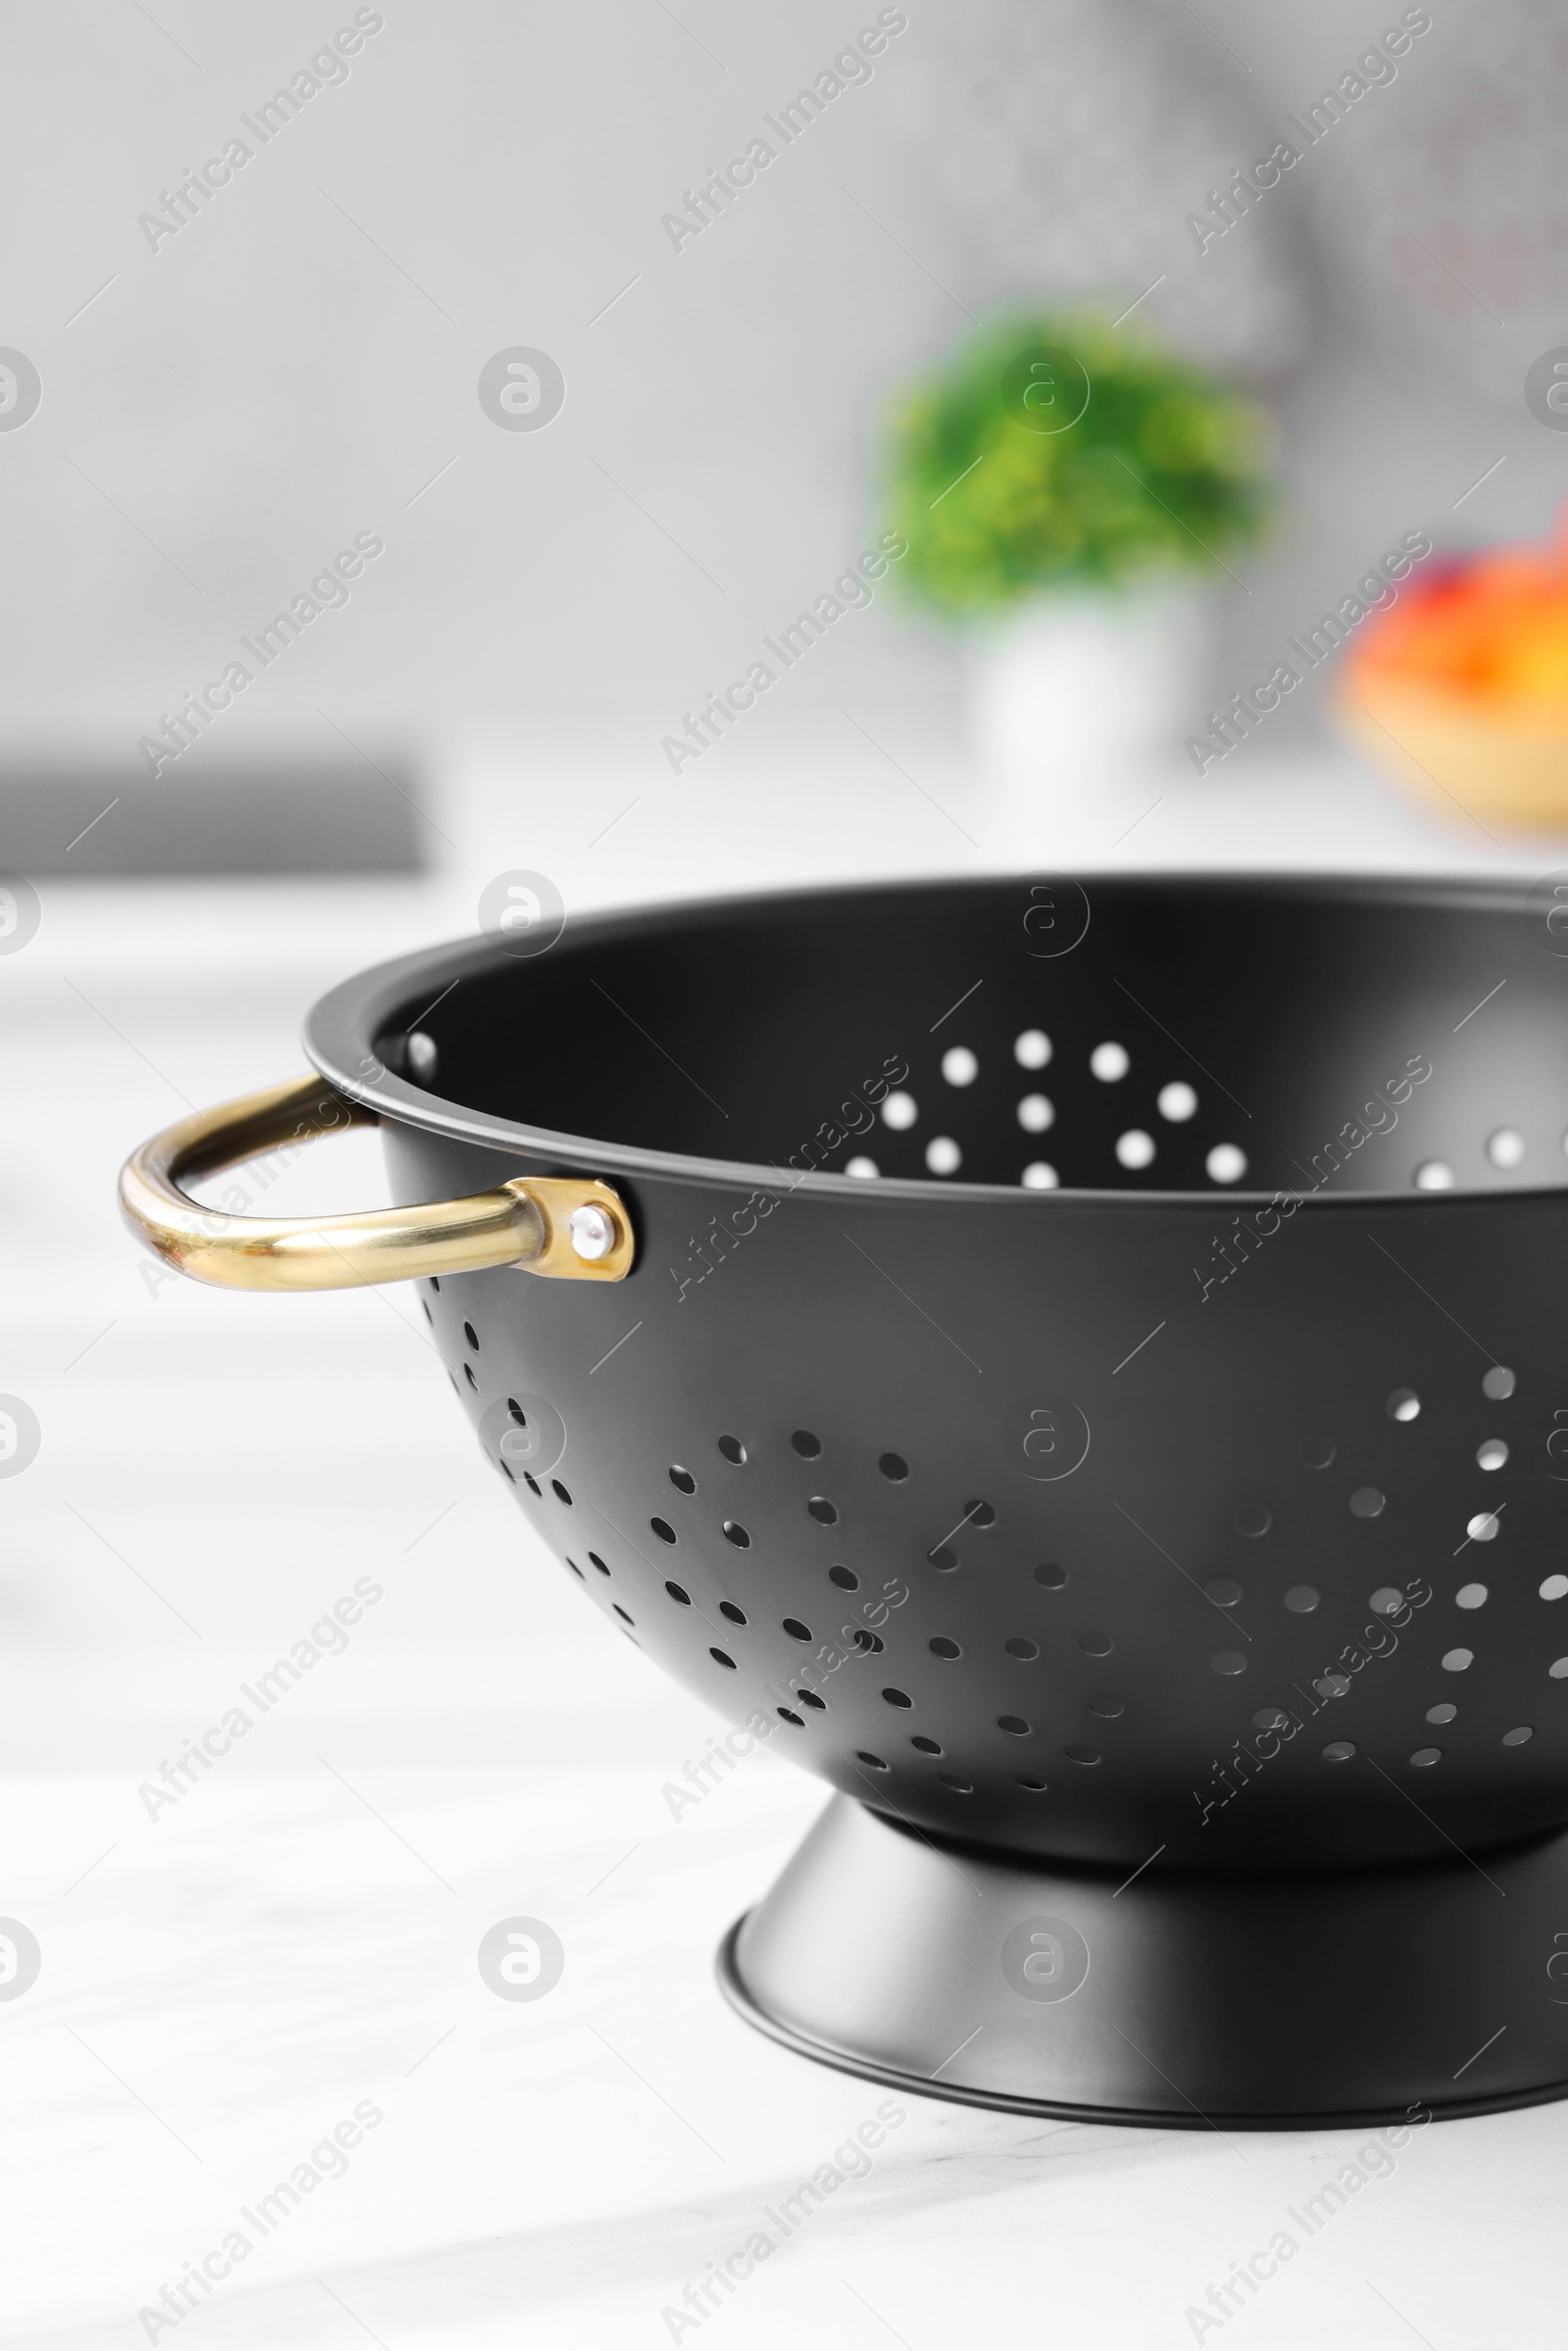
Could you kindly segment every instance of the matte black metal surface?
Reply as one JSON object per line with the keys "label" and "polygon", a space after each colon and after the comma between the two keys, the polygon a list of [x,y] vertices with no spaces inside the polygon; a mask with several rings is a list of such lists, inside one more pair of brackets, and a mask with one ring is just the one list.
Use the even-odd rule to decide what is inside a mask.
{"label": "matte black metal surface", "polygon": [[935,1843],[836,1797],[767,1896],[732,1930],[719,1955],[720,1984],[747,2020],[801,2054],[927,2095],[1078,2119],[1200,2129],[1405,2125],[1558,2098],[1568,2090],[1568,1838],[1560,1835],[1489,1852],[1485,1873],[1459,1856],[1389,1870],[1205,1880],[1146,1871],[1131,1879]]}
{"label": "matte black metal surface", "polygon": [[[1445,1854],[1540,1832],[1568,1818],[1567,1545],[1552,1432],[1568,1403],[1558,1306],[1568,1266],[1568,962],[1523,887],[1173,880],[1045,883],[924,885],[590,919],[532,960],[481,940],[375,972],[327,998],[306,1033],[318,1068],[382,1112],[397,1200],[461,1196],[508,1174],[587,1169],[617,1182],[632,1206],[641,1255],[627,1284],[598,1291],[499,1271],[420,1287],[433,1333],[496,1467],[508,1399],[539,1398],[565,1430],[561,1460],[514,1482],[519,1505],[611,1620],[684,1683],[845,1791],[945,1836],[1020,1854],[1127,1869],[1318,1870]],[[411,1021],[435,1043],[428,1093],[400,1075]],[[914,1123],[887,1123],[889,1081],[905,1069]],[[1243,1183],[1209,1179],[1217,1145],[1246,1152]],[[1177,1081],[1197,1097],[1190,1118],[1164,1116],[1160,1092]],[[956,1177],[924,1172],[936,1138],[958,1147]],[[1097,1046],[1128,1055],[1124,1076],[1095,1075]],[[1446,1193],[1412,1188],[1436,1160],[1456,1178]],[[1117,1158],[1127,1134],[1151,1138],[1147,1166]],[[1047,1164],[1060,1188],[1025,1190],[1024,1168]]]}

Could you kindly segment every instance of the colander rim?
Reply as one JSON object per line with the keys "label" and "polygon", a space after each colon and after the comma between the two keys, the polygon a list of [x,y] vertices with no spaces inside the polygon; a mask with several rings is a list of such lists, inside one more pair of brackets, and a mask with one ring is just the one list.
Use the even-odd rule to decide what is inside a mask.
{"label": "colander rim", "polygon": [[[1338,1193],[1225,1186],[1192,1188],[1061,1186],[1048,1190],[940,1177],[878,1177],[874,1182],[825,1170],[806,1173],[763,1162],[677,1152],[576,1134],[483,1112],[420,1088],[376,1060],[373,1046],[399,1011],[427,988],[436,998],[465,978],[500,971],[523,960],[480,934],[387,958],[340,982],[318,1000],[302,1023],[302,1043],[309,1061],[337,1090],[390,1123],[572,1169],[677,1184],[807,1196],[866,1205],[880,1199],[928,1208],[945,1201],[1051,1213],[1090,1208],[1111,1212],[1185,1211],[1210,1218],[1225,1205],[1257,1209],[1288,1200],[1318,1215],[1401,1207],[1422,1215],[1564,1196],[1568,1182],[1509,1186],[1505,1192],[1461,1184],[1437,1192],[1389,1187]],[[1264,895],[1295,900],[1527,914],[1530,891],[1541,877],[1239,869],[1142,870],[1081,866],[1070,876],[1037,876],[1140,891]],[[759,917],[870,898],[886,901],[943,890],[965,897],[1029,884],[1027,872],[923,876],[705,894],[590,910],[570,918],[573,943],[585,945],[731,919],[741,911]]]}

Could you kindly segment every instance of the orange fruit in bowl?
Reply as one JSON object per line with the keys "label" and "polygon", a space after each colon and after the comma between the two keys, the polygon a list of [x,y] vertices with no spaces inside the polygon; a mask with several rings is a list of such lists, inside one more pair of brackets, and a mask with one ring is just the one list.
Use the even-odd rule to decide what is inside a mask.
{"label": "orange fruit in bowl", "polygon": [[1392,608],[1369,618],[1341,667],[1335,711],[1342,729],[1376,760],[1421,790],[1477,817],[1538,830],[1568,830],[1568,531],[1548,539],[1439,560],[1425,575],[1404,581]]}

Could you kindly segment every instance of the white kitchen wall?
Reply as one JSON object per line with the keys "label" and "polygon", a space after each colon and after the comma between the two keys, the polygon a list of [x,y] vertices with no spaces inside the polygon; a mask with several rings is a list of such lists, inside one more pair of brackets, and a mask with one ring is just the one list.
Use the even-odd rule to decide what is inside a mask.
{"label": "white kitchen wall", "polygon": [[[1435,355],[1384,288],[1367,297],[1358,248],[1418,250],[1366,188],[1390,140],[1440,133],[1481,60],[1550,48],[1562,10],[1443,8],[1399,73],[1237,233],[1200,257],[1183,221],[1215,179],[1361,50],[1384,21],[1357,0],[1299,11],[1159,0],[908,2],[906,27],[718,220],[676,251],[661,220],[878,14],[858,0],[802,0],[787,10],[716,0],[580,0],[576,8],[386,0],[349,68],[264,144],[245,124],[356,13],[318,0],[239,12],[202,0],[53,0],[48,10],[5,9],[3,343],[38,367],[43,402],[24,430],[0,433],[5,694],[0,756],[86,755],[136,781],[135,740],[364,531],[386,548],[185,760],[187,774],[265,751],[414,744],[431,762],[476,722],[612,730],[629,769],[660,775],[660,736],[843,565],[872,521],[867,462],[889,388],[999,301],[1104,285],[1137,296],[1168,330],[1262,379],[1282,401],[1291,510],[1276,550],[1218,595],[1217,683],[1317,610],[1389,528],[1539,528],[1561,489],[1564,443],[1531,420],[1516,390],[1541,337],[1460,297],[1449,328],[1476,365]],[[799,698],[831,711],[850,678],[881,708],[951,721],[958,672],[945,639],[897,617],[887,596],[826,648]],[[518,344],[550,353],[564,373],[565,406],[545,431],[498,430],[475,391],[485,361]],[[176,235],[137,223],[235,134],[254,154]],[[1517,138],[1488,118],[1487,184],[1515,169]],[[1509,462],[1461,509],[1457,497],[1499,455]]]}

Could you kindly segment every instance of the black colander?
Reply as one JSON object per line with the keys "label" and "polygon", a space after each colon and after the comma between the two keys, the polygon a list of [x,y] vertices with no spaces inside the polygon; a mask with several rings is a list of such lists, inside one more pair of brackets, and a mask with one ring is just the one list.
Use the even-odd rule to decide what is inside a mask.
{"label": "black colander", "polygon": [[[1219,2113],[1262,2123],[1520,2102],[1568,2081],[1568,1379],[1559,1331],[1568,1248],[1568,934],[1554,885],[1061,877],[778,896],[572,921],[555,945],[483,938],[387,965],[329,994],[307,1022],[306,1049],[332,1095],[381,1122],[396,1199],[439,1202],[542,1179],[606,1188],[635,1259],[622,1281],[533,1280],[498,1266],[421,1281],[421,1303],[459,1397],[519,1507],[616,1632],[846,1799],[726,1950],[727,1987],[763,2027],[831,2061],[960,2097],[1177,2122]],[[1466,2074],[1466,2033],[1504,2029]]]}

